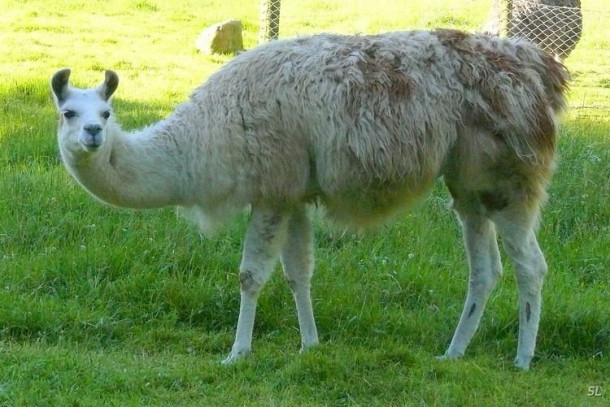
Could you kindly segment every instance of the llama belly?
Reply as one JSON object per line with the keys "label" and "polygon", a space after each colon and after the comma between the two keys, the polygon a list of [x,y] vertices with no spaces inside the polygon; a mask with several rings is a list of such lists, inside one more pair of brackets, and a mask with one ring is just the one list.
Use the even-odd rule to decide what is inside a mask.
{"label": "llama belly", "polygon": [[429,152],[418,152],[416,148],[396,143],[394,147],[385,149],[371,147],[366,150],[358,151],[348,145],[318,150],[315,174],[316,184],[319,190],[320,200],[326,208],[329,216],[338,223],[349,227],[364,228],[376,226],[386,221],[398,212],[409,209],[428,192],[439,173],[445,159],[446,151],[445,145],[431,147]]}
{"label": "llama belly", "polygon": [[367,187],[351,185],[322,194],[320,199],[326,209],[328,216],[335,222],[341,225],[358,229],[364,229],[377,226],[385,222],[398,213],[409,209],[425,196],[434,183],[435,175],[431,175],[420,178],[416,181],[405,179],[397,182],[379,183],[372,184]]}

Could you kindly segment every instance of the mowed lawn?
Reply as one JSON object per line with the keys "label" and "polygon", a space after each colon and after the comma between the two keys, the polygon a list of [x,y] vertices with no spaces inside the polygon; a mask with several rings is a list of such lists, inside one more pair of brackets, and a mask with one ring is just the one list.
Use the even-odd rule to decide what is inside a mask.
{"label": "mowed lawn", "polygon": [[[240,216],[218,235],[202,239],[196,228],[179,219],[171,208],[138,212],[104,207],[76,185],[60,163],[55,135],[57,116],[50,98],[49,78],[58,68],[71,67],[75,85],[90,86],[101,82],[104,68],[115,69],[122,79],[113,106],[124,128],[131,129],[162,119],[200,83],[232,57],[200,55],[193,46],[198,33],[208,25],[234,17],[243,21],[245,47],[255,47],[259,22],[259,2],[242,0],[0,1],[0,398],[0,406],[84,406],[383,405],[478,405],[606,406],[610,398],[610,35],[606,0],[583,0],[585,28],[582,42],[566,62],[574,78],[570,99],[571,109],[564,119],[559,142],[560,159],[538,235],[549,265],[537,351],[530,373],[513,369],[518,325],[516,290],[512,268],[503,252],[504,276],[491,298],[478,333],[463,360],[452,362],[435,360],[448,346],[465,298],[468,272],[459,226],[447,207],[448,196],[440,181],[426,201],[391,224],[367,235],[341,233],[316,220],[316,270],[312,291],[322,345],[301,355],[293,300],[279,269],[262,293],[254,333],[253,356],[230,367],[219,364],[231,347],[239,306],[238,264],[248,214]],[[350,33],[447,26],[473,30],[483,25],[490,2],[485,0],[375,1],[283,0],[280,37],[327,31]]]}

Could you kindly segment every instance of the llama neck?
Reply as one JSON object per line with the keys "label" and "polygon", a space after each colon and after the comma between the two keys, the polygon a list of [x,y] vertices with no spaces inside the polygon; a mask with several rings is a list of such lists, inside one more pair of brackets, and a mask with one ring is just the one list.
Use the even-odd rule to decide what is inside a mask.
{"label": "llama neck", "polygon": [[141,209],[183,204],[182,189],[185,181],[181,179],[181,167],[178,159],[178,152],[170,150],[173,143],[167,143],[169,135],[165,121],[128,134],[123,133],[117,124],[107,127],[108,134],[107,143],[94,153],[87,153],[79,149],[71,149],[60,142],[60,149],[65,165],[77,181],[92,195],[102,201],[115,206]]}

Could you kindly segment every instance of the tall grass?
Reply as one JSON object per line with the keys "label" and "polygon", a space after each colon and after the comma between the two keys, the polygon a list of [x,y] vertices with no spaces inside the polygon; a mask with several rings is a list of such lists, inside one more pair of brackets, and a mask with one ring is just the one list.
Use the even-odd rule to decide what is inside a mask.
{"label": "tall grass", "polygon": [[[49,97],[48,78],[58,67],[73,67],[76,84],[88,86],[101,81],[103,68],[114,68],[122,77],[114,107],[125,128],[135,128],[161,118],[230,57],[204,57],[194,50],[194,39],[203,27],[231,17],[243,19],[245,46],[254,47],[258,22],[258,3],[250,1],[12,1],[2,0],[0,19],[0,396],[2,405],[257,405],[606,405],[610,391],[608,353],[610,349],[610,205],[610,128],[609,117],[610,33],[603,21],[603,0],[584,1],[583,8],[602,12],[585,14],[586,32],[580,45],[567,62],[575,77],[571,99],[573,107],[562,128],[559,148],[561,157],[539,235],[551,269],[544,290],[544,308],[537,354],[531,373],[513,371],[512,358],[516,348],[517,318],[515,283],[510,264],[505,261],[505,276],[491,298],[479,332],[463,361],[451,363],[434,360],[447,346],[461,309],[466,287],[467,268],[458,225],[446,206],[448,199],[441,183],[419,208],[398,218],[396,223],[367,236],[340,235],[317,222],[317,265],[313,293],[322,346],[299,356],[297,323],[290,294],[278,272],[262,293],[255,330],[254,355],[236,366],[222,367],[219,362],[231,346],[239,304],[237,269],[247,217],[240,217],[214,239],[202,239],[194,228],[178,220],[171,209],[137,212],[107,208],[92,199],[71,180],[59,161],[55,139],[56,115]],[[441,25],[475,29],[488,13],[486,0],[451,2],[351,1],[283,1],[281,36],[323,31],[368,32]],[[587,397],[592,385],[602,396]]]}

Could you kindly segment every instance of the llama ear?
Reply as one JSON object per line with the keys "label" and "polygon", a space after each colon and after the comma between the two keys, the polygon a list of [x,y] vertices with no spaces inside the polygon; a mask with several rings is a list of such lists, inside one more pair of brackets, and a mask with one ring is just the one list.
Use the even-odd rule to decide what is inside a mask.
{"label": "llama ear", "polygon": [[104,100],[108,101],[117,88],[118,87],[119,79],[118,75],[112,70],[105,70],[105,79],[103,83],[98,87],[98,91]]}
{"label": "llama ear", "polygon": [[62,104],[68,96],[69,84],[69,79],[71,71],[70,69],[62,69],[54,74],[51,80],[51,85],[56,101],[58,105]]}

